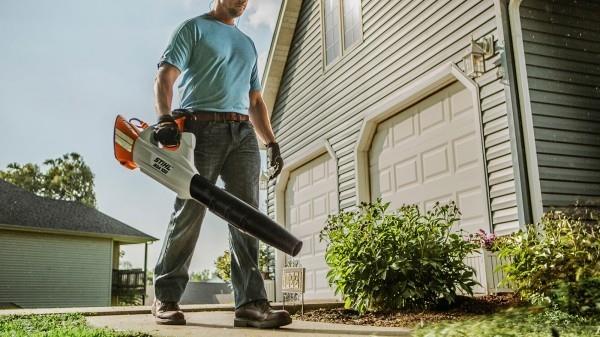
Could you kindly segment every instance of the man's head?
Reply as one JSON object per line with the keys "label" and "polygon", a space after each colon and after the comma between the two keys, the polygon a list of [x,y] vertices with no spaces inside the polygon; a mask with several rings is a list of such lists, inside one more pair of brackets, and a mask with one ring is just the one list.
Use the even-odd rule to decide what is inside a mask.
{"label": "man's head", "polygon": [[218,13],[222,15],[226,15],[232,19],[240,17],[244,12],[248,4],[248,0],[214,0],[213,6],[213,10]]}

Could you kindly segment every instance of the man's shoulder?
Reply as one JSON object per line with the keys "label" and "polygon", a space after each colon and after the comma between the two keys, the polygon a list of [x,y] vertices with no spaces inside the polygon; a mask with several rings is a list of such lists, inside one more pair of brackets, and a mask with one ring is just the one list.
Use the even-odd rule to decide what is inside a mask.
{"label": "man's shoulder", "polygon": [[211,21],[211,16],[206,13],[193,17],[189,18],[184,21],[180,24],[180,27],[201,27]]}
{"label": "man's shoulder", "polygon": [[248,40],[250,44],[255,50],[256,52],[256,48],[254,42],[250,36],[241,30],[238,29],[237,31],[246,39]]}

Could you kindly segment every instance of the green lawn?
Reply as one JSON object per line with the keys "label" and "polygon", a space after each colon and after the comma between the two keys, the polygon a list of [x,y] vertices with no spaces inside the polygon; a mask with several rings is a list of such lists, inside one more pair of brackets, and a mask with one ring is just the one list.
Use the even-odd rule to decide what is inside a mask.
{"label": "green lawn", "polygon": [[0,337],[152,337],[152,335],[142,333],[130,332],[132,333],[116,332],[111,330],[88,327],[84,316],[80,314],[58,314],[56,315],[44,315],[0,316]]}
{"label": "green lawn", "polygon": [[[572,337],[585,337],[600,336],[600,317],[594,318],[584,318],[567,314],[559,311],[549,310],[542,311],[527,309],[515,309],[487,317],[470,319],[461,321],[432,324],[419,329],[414,333],[415,337],[522,337],[542,337],[549,336]],[[553,335],[552,329],[559,334]]]}

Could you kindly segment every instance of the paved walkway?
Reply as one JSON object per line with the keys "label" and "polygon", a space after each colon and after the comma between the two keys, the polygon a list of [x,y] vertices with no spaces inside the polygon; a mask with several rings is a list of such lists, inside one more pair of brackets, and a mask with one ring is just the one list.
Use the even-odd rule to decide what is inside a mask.
{"label": "paved walkway", "polygon": [[105,327],[121,331],[128,330],[145,332],[155,336],[168,337],[264,337],[274,336],[278,337],[297,336],[313,337],[340,336],[356,337],[361,336],[410,336],[410,329],[346,325],[303,321],[296,320],[290,325],[277,329],[264,330],[245,328],[233,328],[233,312],[229,311],[219,312],[190,312],[186,313],[187,326],[167,326],[155,324],[151,314],[120,315],[108,316],[92,316],[87,318],[89,325],[97,327]]}

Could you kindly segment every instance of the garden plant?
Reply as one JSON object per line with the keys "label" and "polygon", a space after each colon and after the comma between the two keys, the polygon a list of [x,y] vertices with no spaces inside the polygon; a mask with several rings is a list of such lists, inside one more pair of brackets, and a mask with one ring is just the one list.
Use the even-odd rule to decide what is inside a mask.
{"label": "garden plant", "polygon": [[464,258],[476,249],[479,245],[463,238],[463,233],[455,230],[461,214],[454,203],[443,205],[438,203],[430,210],[424,213],[415,205],[406,205],[393,212],[388,211],[389,203],[384,203],[379,199],[371,204],[364,203],[355,211],[345,211],[329,216],[327,223],[320,236],[327,244],[325,259],[330,268],[327,276],[330,284],[335,288],[336,294],[342,294],[347,308],[352,308],[362,313],[369,311],[390,310],[405,308],[429,308],[442,302],[451,303],[456,299],[458,292],[472,295],[472,287],[477,284],[473,278],[474,270],[464,263]]}
{"label": "garden plant", "polygon": [[600,228],[597,218],[590,221],[575,219],[562,211],[552,211],[545,214],[539,223],[527,226],[523,229],[498,241],[499,256],[511,261],[502,267],[505,274],[505,279],[523,299],[537,305],[549,304],[570,313],[588,315],[600,314],[600,236],[598,232]]}

